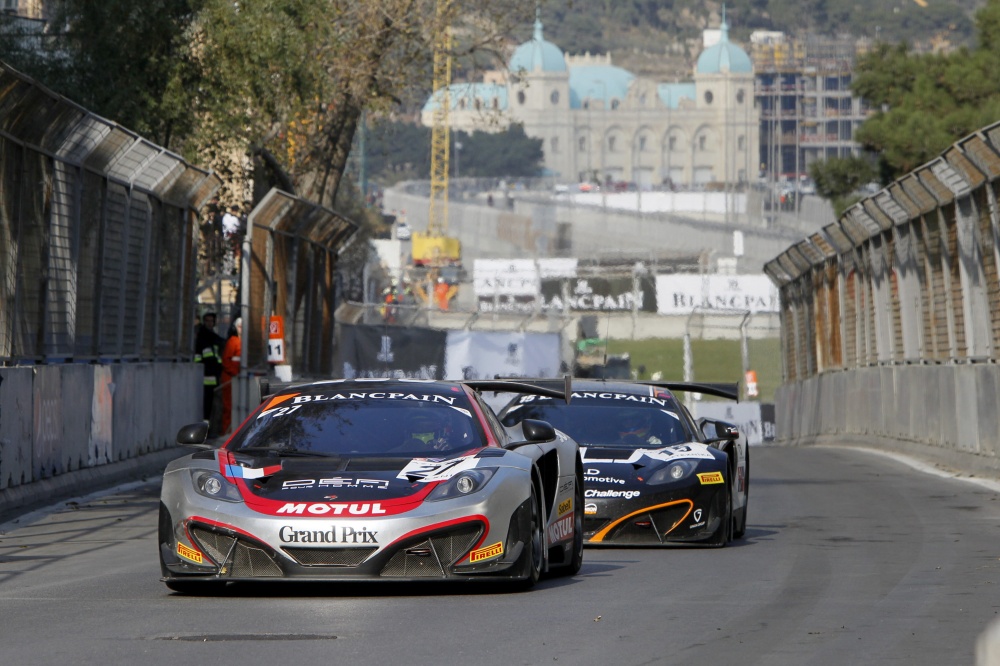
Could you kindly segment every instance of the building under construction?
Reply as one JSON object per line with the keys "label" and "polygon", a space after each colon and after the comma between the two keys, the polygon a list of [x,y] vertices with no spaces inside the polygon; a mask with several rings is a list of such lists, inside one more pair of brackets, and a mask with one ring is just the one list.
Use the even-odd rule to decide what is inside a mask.
{"label": "building under construction", "polygon": [[854,97],[850,89],[856,57],[868,44],[852,39],[836,39],[813,36],[794,40],[779,32],[754,32],[751,37],[751,57],[754,65],[756,101],[761,111],[761,170],[770,182],[777,182],[807,173],[813,161],[856,154],[859,148],[853,139],[856,129],[871,113],[866,101]]}

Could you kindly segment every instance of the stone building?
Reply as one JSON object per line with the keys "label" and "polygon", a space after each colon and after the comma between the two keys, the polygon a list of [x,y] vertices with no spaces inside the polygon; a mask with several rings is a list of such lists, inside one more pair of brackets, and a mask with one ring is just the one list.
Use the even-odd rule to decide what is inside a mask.
{"label": "stone building", "polygon": [[610,55],[568,55],[544,38],[542,23],[536,19],[532,40],[515,48],[506,71],[488,72],[481,82],[452,84],[446,91],[436,90],[422,110],[422,123],[431,127],[435,111],[448,98],[450,128],[468,132],[476,130],[495,131],[520,122],[528,135],[543,140],[544,167],[561,182],[633,182],[648,188],[672,183],[676,187],[703,186],[709,183],[736,184],[756,180],[760,159],[759,112],[755,107],[753,66],[747,53],[730,41],[724,17],[720,30],[705,31],[705,48],[700,55],[691,81],[666,83],[639,77],[613,64]]}

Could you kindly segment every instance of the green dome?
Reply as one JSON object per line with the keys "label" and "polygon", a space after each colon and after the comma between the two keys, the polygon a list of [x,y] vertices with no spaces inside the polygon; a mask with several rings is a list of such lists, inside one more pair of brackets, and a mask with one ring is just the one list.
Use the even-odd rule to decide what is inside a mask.
{"label": "green dome", "polygon": [[753,73],[752,61],[745,51],[730,42],[728,38],[728,26],[724,18],[721,27],[721,37],[719,42],[701,53],[698,59],[696,71],[701,74],[716,74],[725,72],[738,73]]}
{"label": "green dome", "polygon": [[537,71],[550,72],[566,72],[567,68],[563,53],[557,46],[543,39],[542,26],[540,20],[536,18],[532,40],[520,45],[511,57],[509,69],[514,73],[522,71],[529,73]]}

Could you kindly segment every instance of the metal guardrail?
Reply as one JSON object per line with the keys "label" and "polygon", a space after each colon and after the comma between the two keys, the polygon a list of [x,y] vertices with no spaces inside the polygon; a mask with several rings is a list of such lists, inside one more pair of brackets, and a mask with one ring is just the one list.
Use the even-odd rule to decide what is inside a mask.
{"label": "metal guardrail", "polygon": [[1000,358],[1000,214],[997,203],[1000,180],[1000,122],[962,138],[936,158],[847,210],[837,221],[793,245],[765,265],[764,270],[778,286],[781,298],[782,342],[785,381],[794,382],[830,370],[882,365],[994,362]]}
{"label": "metal guardrail", "polygon": [[217,177],[116,124],[99,117],[0,62],[0,364],[96,360],[190,360],[193,330],[192,308],[195,272],[195,214],[222,184]]}

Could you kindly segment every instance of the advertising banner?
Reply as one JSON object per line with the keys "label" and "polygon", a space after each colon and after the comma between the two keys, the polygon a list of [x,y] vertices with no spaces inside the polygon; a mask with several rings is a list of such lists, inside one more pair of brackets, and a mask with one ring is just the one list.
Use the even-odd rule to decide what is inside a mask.
{"label": "advertising banner", "polygon": [[534,312],[542,280],[576,276],[577,259],[551,259],[476,259],[473,265],[473,282],[480,312],[492,312],[528,314]]}
{"label": "advertising banner", "polygon": [[444,377],[446,338],[448,334],[444,331],[408,327],[353,325],[342,324],[336,367],[340,369],[342,377],[347,379],[384,377],[391,378],[439,379]]}
{"label": "advertising banner", "polygon": [[657,311],[661,314],[690,314],[697,307],[700,311],[715,310],[724,311],[779,312],[779,300],[777,288],[766,275],[719,275],[670,274],[656,276],[656,293]]}
{"label": "advertising banner", "polygon": [[744,402],[738,403],[710,401],[701,400],[695,403],[692,413],[697,418],[709,418],[721,420],[737,426],[749,445],[760,445],[764,442],[761,414],[761,404],[757,402]]}
{"label": "advertising banner", "polygon": [[560,364],[560,344],[559,335],[554,333],[489,332],[460,330],[448,332],[445,368],[445,377],[449,379],[489,379],[497,376],[546,377],[558,376]]}
{"label": "advertising banner", "polygon": [[585,278],[578,277],[566,280],[543,280],[541,287],[543,302],[542,309],[562,311],[594,311],[605,312],[610,311],[631,312],[637,304],[640,311],[657,312],[656,284],[652,275],[639,278],[637,293],[633,278],[629,276],[608,278],[595,277]]}

